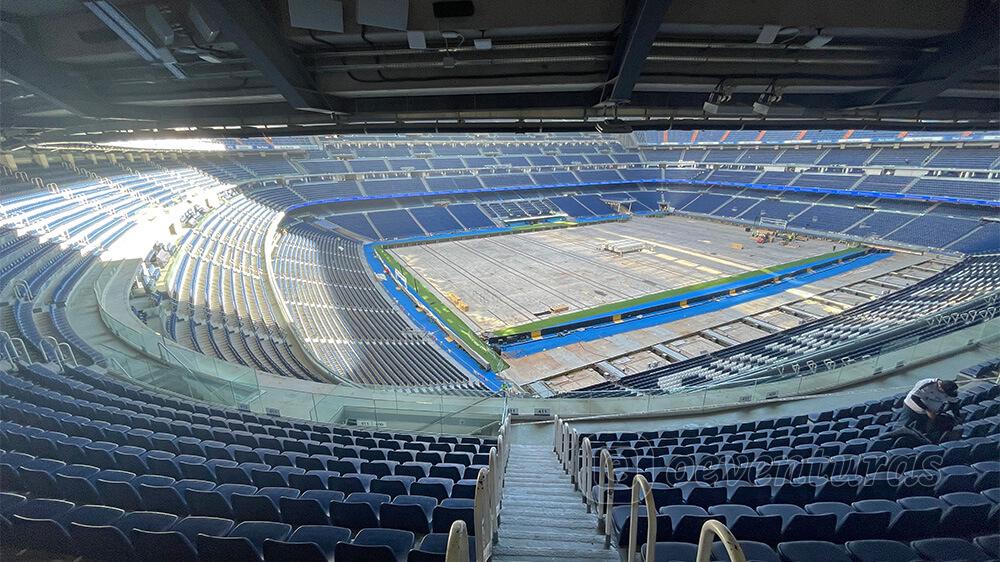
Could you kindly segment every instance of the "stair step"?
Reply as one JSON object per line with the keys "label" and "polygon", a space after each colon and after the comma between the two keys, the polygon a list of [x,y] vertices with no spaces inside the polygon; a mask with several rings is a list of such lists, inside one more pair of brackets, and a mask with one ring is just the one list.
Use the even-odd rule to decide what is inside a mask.
{"label": "stair step", "polygon": [[570,500],[576,498],[582,498],[581,494],[577,492],[569,490],[552,490],[543,486],[518,486],[517,488],[509,491],[505,490],[503,498],[536,497],[540,495],[551,498],[558,498],[562,501]]}
{"label": "stair step", "polygon": [[520,507],[528,509],[540,508],[541,509],[559,509],[565,511],[577,511],[581,513],[585,511],[583,504],[566,499],[553,499],[534,496],[536,497],[522,497],[504,498],[503,507],[514,509]]}
{"label": "stair step", "polygon": [[[590,516],[584,520],[570,519],[556,521],[554,517],[546,527],[561,534],[576,536],[598,536],[596,523],[596,518]],[[519,536],[527,536],[533,533],[542,533],[546,531],[515,518],[511,518],[502,522],[498,533],[502,536],[513,533]]]}
{"label": "stair step", "polygon": [[501,526],[498,532],[499,542],[494,546],[492,562],[613,562],[619,559],[617,550],[604,549],[604,537],[596,532],[597,518],[586,512],[580,493],[574,489],[572,483],[549,446],[531,447],[514,445],[507,465],[500,516]]}
{"label": "stair step", "polygon": [[502,544],[494,546],[492,560],[500,562],[506,559],[521,562],[548,562],[552,560],[618,560],[617,553],[604,549],[603,545],[592,548],[582,548],[568,547],[564,548],[549,546],[517,546],[507,547]]}
{"label": "stair step", "polygon": [[565,533],[539,533],[532,535],[501,536],[501,541],[510,548],[562,548],[580,550],[582,551],[604,549],[604,538],[593,531],[588,538],[582,535],[569,535]]}

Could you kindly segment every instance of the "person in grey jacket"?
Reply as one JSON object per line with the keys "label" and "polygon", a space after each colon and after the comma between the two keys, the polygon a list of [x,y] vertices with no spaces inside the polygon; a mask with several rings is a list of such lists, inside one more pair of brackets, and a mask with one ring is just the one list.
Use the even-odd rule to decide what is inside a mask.
{"label": "person in grey jacket", "polygon": [[957,421],[960,417],[960,406],[957,398],[958,386],[954,381],[934,378],[929,378],[918,381],[911,391],[905,396],[903,406],[897,420],[903,426],[925,433],[932,429],[940,416],[950,412]]}

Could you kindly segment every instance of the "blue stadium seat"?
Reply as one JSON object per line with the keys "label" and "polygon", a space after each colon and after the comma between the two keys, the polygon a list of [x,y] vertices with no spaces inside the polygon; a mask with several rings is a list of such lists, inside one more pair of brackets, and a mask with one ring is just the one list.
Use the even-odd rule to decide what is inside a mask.
{"label": "blue stadium seat", "polygon": [[337,544],[351,541],[351,530],[332,526],[316,526],[306,525],[298,528],[285,540],[265,539],[263,543],[264,560],[268,562],[282,562],[293,560],[300,562],[328,562],[334,559],[335,551]]}
{"label": "blue stadium seat", "polygon": [[343,542],[338,543],[335,548],[335,559],[339,562],[405,562],[408,552],[414,547],[415,539],[413,532],[391,529],[362,529],[351,543]]}
{"label": "blue stadium seat", "polygon": [[100,560],[112,562],[134,559],[135,553],[130,536],[134,529],[158,532],[166,531],[177,521],[178,517],[168,514],[136,511],[126,514],[112,525],[86,525],[72,522],[69,526],[69,531],[80,555],[89,560]]}
{"label": "blue stadium seat", "polygon": [[[779,555],[772,547],[767,544],[756,542],[739,540],[738,541],[745,556],[748,561],[761,562],[781,562]],[[723,562],[732,562],[722,542],[717,542],[712,545],[712,553],[713,559]]]}
{"label": "blue stadium seat", "polygon": [[912,562],[917,560],[921,557],[905,543],[888,540],[867,540],[849,541],[844,545],[856,562]]}
{"label": "blue stadium seat", "polygon": [[949,561],[960,560],[970,562],[985,561],[990,558],[983,550],[973,543],[961,539],[951,538],[935,538],[912,541],[911,546],[921,559],[929,561]]}
{"label": "blue stadium seat", "polygon": [[780,543],[777,548],[783,562],[854,562],[843,546],[828,542],[820,541],[793,541]]}
{"label": "blue stadium seat", "polygon": [[197,535],[197,544],[199,559],[203,562],[222,560],[229,562],[263,562],[263,545],[266,540],[283,541],[292,533],[292,527],[286,524],[270,522],[243,522],[238,525],[225,536],[213,536],[202,534]]}
{"label": "blue stadium seat", "polygon": [[642,560],[651,562],[668,561],[691,561],[695,560],[698,548],[695,544],[679,542],[657,542],[652,545],[652,557],[650,557],[650,544],[644,544],[641,549]]}
{"label": "blue stadium seat", "polygon": [[832,514],[813,515],[808,513],[799,506],[784,504],[769,504],[756,509],[762,515],[776,515],[782,518],[782,525],[781,540],[790,542],[799,541],[825,541],[834,539],[836,528],[837,517]]}
{"label": "blue stadium seat", "polygon": [[[424,536],[418,546],[409,552],[406,562],[445,562],[445,554],[448,542],[448,534],[444,533],[432,533]],[[469,537],[469,548],[470,562],[476,562],[475,537]]]}
{"label": "blue stadium seat", "polygon": [[224,536],[233,528],[234,524],[231,520],[207,517],[191,516],[179,520],[166,531],[151,531],[140,529],[132,529],[132,540],[134,551],[141,554],[144,560],[160,562],[181,562],[186,561],[195,562],[199,559],[196,547],[198,535]]}
{"label": "blue stadium seat", "polygon": [[322,502],[318,499],[299,497],[280,497],[279,504],[282,521],[294,527],[305,525],[331,525],[330,514],[331,504]]}
{"label": "blue stadium seat", "polygon": [[122,510],[106,506],[88,505],[74,508],[65,513],[50,517],[30,517],[15,513],[11,518],[11,541],[16,548],[40,550],[60,554],[74,554],[75,550],[68,527],[73,524],[94,526],[109,525],[121,519],[124,514]]}
{"label": "blue stadium seat", "polygon": [[194,515],[216,517],[230,519],[236,519],[231,502],[232,494],[239,494],[250,495],[256,492],[257,488],[252,486],[239,484],[222,484],[211,490],[202,490],[191,488],[185,490],[185,497],[190,513]]}
{"label": "blue stadium seat", "polygon": [[973,540],[974,544],[993,558],[1000,558],[1000,534],[994,534],[985,536],[978,537]]}

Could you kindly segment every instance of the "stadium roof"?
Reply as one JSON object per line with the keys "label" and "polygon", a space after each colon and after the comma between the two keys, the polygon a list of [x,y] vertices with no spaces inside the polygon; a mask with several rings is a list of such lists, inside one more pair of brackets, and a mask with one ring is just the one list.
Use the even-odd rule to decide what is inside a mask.
{"label": "stadium roof", "polygon": [[998,120],[998,0],[838,0],[834,2],[791,0],[576,0],[572,1],[498,0],[265,0],[6,0],[2,1],[0,123],[5,143],[160,135],[227,136],[346,132],[591,130],[601,121],[610,132],[634,128],[793,128],[996,129]]}

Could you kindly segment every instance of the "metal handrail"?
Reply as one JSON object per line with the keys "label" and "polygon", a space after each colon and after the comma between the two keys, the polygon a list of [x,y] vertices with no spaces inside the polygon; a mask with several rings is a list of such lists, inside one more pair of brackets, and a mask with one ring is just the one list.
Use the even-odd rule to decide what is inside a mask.
{"label": "metal handrail", "polygon": [[[488,560],[491,555],[493,544],[498,540],[498,530],[500,523],[499,510],[502,500],[502,493],[504,481],[504,475],[509,457],[510,445],[507,435],[509,431],[510,423],[509,411],[505,405],[501,419],[496,445],[490,448],[487,466],[479,470],[476,483],[473,520],[476,556],[477,560]],[[453,537],[449,535],[449,552],[451,552],[451,541]]]}
{"label": "metal handrail", "polygon": [[561,460],[561,446],[560,442],[561,434],[561,427],[562,421],[557,414],[554,418],[553,427],[554,427],[553,450],[558,458]]}
{"label": "metal handrail", "polygon": [[471,561],[469,549],[468,532],[465,522],[461,520],[457,520],[453,522],[449,531],[447,545],[445,555],[445,562],[467,562]]}
{"label": "metal handrail", "polygon": [[584,502],[588,513],[591,513],[594,502],[592,494],[593,451],[591,442],[589,437],[584,437],[581,444],[581,455],[582,459],[578,481],[579,486],[582,490]]}
{"label": "metal handrail", "polygon": [[576,490],[578,482],[579,460],[579,435],[576,429],[570,429],[569,461],[570,469],[569,473],[571,482]]}
{"label": "metal handrail", "polygon": [[609,449],[601,449],[597,505],[597,516],[598,520],[597,527],[599,533],[605,534],[605,548],[609,548],[611,540],[611,530],[613,526],[611,522],[611,511],[613,506],[614,490],[614,463]]}
{"label": "metal handrail", "polygon": [[561,441],[562,449],[561,454],[562,464],[565,472],[570,472],[570,428],[569,424],[563,423],[561,426],[561,433],[562,431]]}
{"label": "metal handrail", "polygon": [[[13,341],[13,339],[8,332],[4,330],[0,330],[0,336],[4,342],[3,351],[7,358],[12,362],[21,357]],[[10,347],[8,349],[8,343]]]}
{"label": "metal handrail", "polygon": [[[43,342],[47,342],[51,341],[52,348],[56,363],[62,368],[66,361],[59,344],[58,340],[53,336],[49,335],[50,336],[45,336],[40,340]],[[47,353],[45,353],[44,346],[38,345],[39,348],[47,358]]]}
{"label": "metal handrail", "polygon": [[[21,354],[17,352],[17,343],[19,343],[21,347],[21,351],[23,352],[25,361],[30,362],[31,360],[30,354],[29,354],[25,343],[23,339],[19,337],[10,337],[9,340],[11,342],[11,346],[19,358],[21,357]],[[43,357],[45,357],[47,363],[47,354],[42,350]]]}
{"label": "metal handrail", "polygon": [[176,364],[186,370],[190,375],[194,376],[195,374],[173,351],[162,341],[158,341],[157,345],[161,352],[161,360],[166,362],[166,355],[175,360]]}
{"label": "metal handrail", "polygon": [[473,519],[475,526],[474,532],[476,549],[476,560],[489,560],[492,549],[493,526],[495,519],[491,516],[493,499],[492,481],[489,467],[484,467],[478,472],[474,503],[474,514]]}
{"label": "metal handrail", "polygon": [[30,302],[34,300],[34,296],[28,283],[22,279],[18,279],[14,281],[14,296],[18,299],[26,302]]}
{"label": "metal handrail", "polygon": [[[657,532],[657,512],[651,486],[645,476],[639,474],[634,477],[631,491],[629,536],[627,557],[625,562],[634,562],[638,548],[637,542],[638,528],[638,517],[639,498],[637,494],[641,493],[645,503],[646,511],[647,528],[645,548],[655,548]],[[643,560],[653,560],[653,556],[648,552]],[[609,529],[608,537],[610,537],[610,531],[611,525],[606,525]]]}
{"label": "metal handrail", "polygon": [[128,371],[117,358],[110,356],[106,356],[108,360],[118,368],[121,372],[123,374],[130,379],[133,379],[132,375]]}
{"label": "metal handrail", "polygon": [[[58,348],[61,354],[64,347],[72,361],[72,365],[75,367],[79,367],[79,363],[72,348],[68,343],[64,342],[58,342]],[[65,353],[63,353],[64,360],[65,362]]]}
{"label": "metal handrail", "polygon": [[[729,562],[747,562],[745,555],[739,543],[728,528],[723,524],[716,520],[709,520],[704,523],[700,533],[696,562],[709,562],[711,558],[712,543],[714,538],[718,537],[724,546],[728,555]],[[651,520],[656,518],[651,518],[650,525],[656,526]]]}

